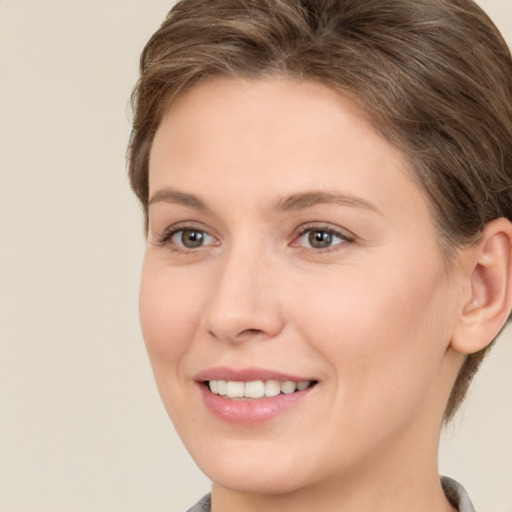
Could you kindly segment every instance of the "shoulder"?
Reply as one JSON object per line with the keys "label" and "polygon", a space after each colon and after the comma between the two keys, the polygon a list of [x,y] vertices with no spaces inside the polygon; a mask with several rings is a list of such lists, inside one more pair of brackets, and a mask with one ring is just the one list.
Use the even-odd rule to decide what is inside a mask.
{"label": "shoulder", "polygon": [[463,486],[456,481],[448,477],[442,477],[441,482],[444,492],[447,498],[454,507],[458,508],[459,512],[476,512],[474,507],[466,491]]}

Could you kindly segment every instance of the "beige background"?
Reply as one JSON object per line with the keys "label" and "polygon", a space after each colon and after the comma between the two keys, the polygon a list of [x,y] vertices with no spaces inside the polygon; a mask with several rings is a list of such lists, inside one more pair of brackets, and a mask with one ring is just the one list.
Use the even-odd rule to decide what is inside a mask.
{"label": "beige background", "polygon": [[[135,80],[139,51],[172,4],[167,0],[0,0],[0,410],[0,512],[121,511],[177,511],[196,501],[209,486],[181,446],[159,401],[139,331],[137,312],[138,275],[143,251],[140,212],[125,179],[124,152],[129,130],[128,94]],[[499,343],[477,380],[466,407],[442,443],[441,470],[465,483],[480,510],[512,512],[512,332]],[[480,1],[512,42],[512,0]]]}

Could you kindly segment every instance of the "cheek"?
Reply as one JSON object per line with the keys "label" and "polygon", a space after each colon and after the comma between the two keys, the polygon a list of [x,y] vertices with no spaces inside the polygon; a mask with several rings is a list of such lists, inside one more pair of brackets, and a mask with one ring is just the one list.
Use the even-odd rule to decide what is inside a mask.
{"label": "cheek", "polygon": [[172,271],[163,269],[152,262],[151,257],[147,257],[143,265],[139,298],[139,306],[141,326],[144,339],[155,374],[160,366],[171,367],[177,365],[182,357],[186,352],[192,341],[200,319],[200,299],[198,295],[199,289],[193,286],[194,281],[186,278],[174,275]]}
{"label": "cheek", "polygon": [[306,300],[308,308],[303,307],[302,324],[303,334],[330,365],[344,403],[350,403],[352,410],[375,418],[376,414],[397,413],[404,407],[412,408],[419,403],[435,382],[439,374],[451,333],[451,319],[455,318],[450,308],[450,297],[442,273],[436,268],[423,267],[421,275],[416,272],[416,268],[396,265],[400,271],[372,272],[367,266],[364,273],[359,271],[335,280],[343,286],[334,288],[326,283],[320,289],[312,290],[316,300]]}

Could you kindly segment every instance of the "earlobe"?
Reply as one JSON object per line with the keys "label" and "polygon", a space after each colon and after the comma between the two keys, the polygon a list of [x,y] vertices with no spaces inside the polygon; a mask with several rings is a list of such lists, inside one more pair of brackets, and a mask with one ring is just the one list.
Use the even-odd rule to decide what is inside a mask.
{"label": "earlobe", "polygon": [[493,221],[486,226],[477,244],[469,250],[468,255],[470,262],[468,276],[471,293],[469,298],[463,305],[459,322],[451,344],[452,348],[460,352],[468,354],[480,351],[491,343],[498,334],[509,316],[512,306],[512,223],[506,219],[502,218]]}

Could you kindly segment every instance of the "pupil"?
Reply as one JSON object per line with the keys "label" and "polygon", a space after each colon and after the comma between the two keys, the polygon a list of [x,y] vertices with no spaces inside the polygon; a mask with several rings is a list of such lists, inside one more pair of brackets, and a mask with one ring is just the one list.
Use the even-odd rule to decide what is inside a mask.
{"label": "pupil", "polygon": [[309,241],[312,247],[317,248],[324,248],[329,247],[332,243],[332,236],[330,232],[324,231],[312,231],[309,236]]}
{"label": "pupil", "polygon": [[200,247],[202,244],[204,239],[204,235],[202,232],[193,230],[184,230],[182,234],[182,242],[185,247],[189,248],[193,248]]}

